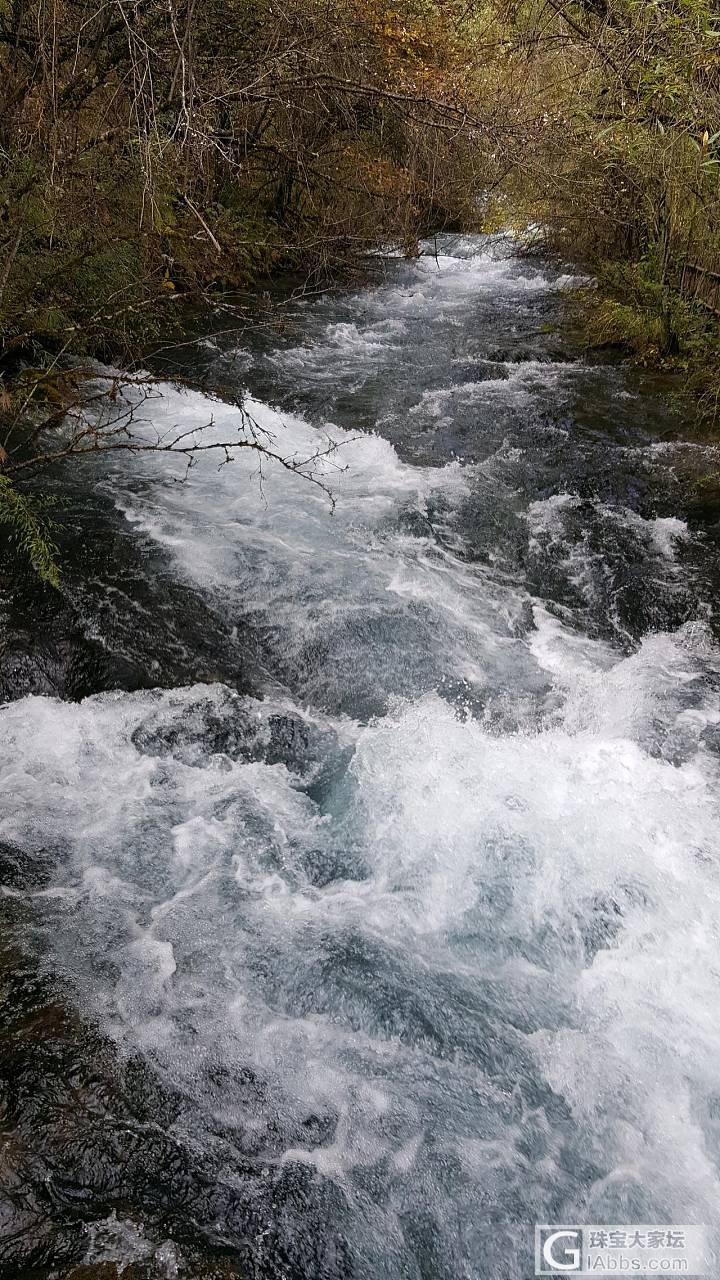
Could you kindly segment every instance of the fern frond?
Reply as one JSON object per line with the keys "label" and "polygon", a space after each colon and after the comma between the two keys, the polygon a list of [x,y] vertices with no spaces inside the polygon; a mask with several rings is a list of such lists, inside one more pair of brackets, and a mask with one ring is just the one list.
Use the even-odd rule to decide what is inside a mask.
{"label": "fern frond", "polygon": [[19,490],[7,476],[0,475],[0,523],[6,527],[19,550],[27,557],[35,570],[43,581],[56,588],[60,586],[59,551],[53,537],[55,525],[47,510],[53,504],[51,499],[30,495]]}

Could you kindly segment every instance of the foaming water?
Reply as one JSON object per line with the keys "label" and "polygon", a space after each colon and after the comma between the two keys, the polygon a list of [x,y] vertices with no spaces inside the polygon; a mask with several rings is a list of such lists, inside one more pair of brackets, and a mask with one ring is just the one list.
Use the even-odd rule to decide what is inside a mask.
{"label": "foaming water", "polygon": [[[396,259],[377,288],[307,307],[301,340],[254,353],[245,408],[285,456],[318,458],[313,476],[334,489],[334,515],[322,489],[268,463],[259,485],[251,456],[220,469],[207,458],[181,483],[172,459],[114,471],[99,482],[135,529],[163,550],[175,578],[200,594],[225,628],[256,638],[265,687],[249,697],[223,683],[95,696],[76,704],[29,698],[3,709],[0,772],[13,808],[0,819],[1,837],[56,860],[52,883],[31,895],[36,929],[53,968],[71,978],[83,1008],[126,1053],[139,1052],[181,1101],[171,1128],[176,1143],[216,1159],[228,1188],[243,1190],[252,1171],[298,1171],[307,1206],[323,1193],[324,1217],[293,1228],[344,1240],[342,1252],[306,1251],[302,1272],[277,1253],[270,1275],[517,1280],[530,1274],[534,1222],[717,1222],[720,1080],[717,815],[720,660],[712,638],[702,543],[674,510],[644,502],[628,460],[628,435],[650,440],[615,370],[593,370],[547,350],[547,308],[563,278],[513,256],[507,241],[461,238],[410,265]],[[149,431],[188,430],[212,417],[215,440],[229,439],[239,420],[233,407],[163,385],[144,411]],[[94,1225],[88,1259],[146,1256],[136,1222],[104,1216]],[[229,1216],[204,1227],[232,1253],[242,1243]],[[576,407],[602,388],[608,410],[586,425]],[[263,1261],[267,1221],[242,1245]],[[182,1265],[182,1248],[159,1235],[173,1266]],[[275,377],[279,408],[257,395]],[[651,478],[656,492],[668,492],[665,472]],[[292,370],[292,406],[280,404]]]}

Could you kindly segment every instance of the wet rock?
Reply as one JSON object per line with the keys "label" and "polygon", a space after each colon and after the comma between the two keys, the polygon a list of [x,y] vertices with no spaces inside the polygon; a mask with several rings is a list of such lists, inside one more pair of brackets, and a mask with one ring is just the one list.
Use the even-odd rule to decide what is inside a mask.
{"label": "wet rock", "polygon": [[58,854],[48,849],[33,850],[32,856],[16,844],[2,840],[0,844],[0,884],[14,890],[41,889],[49,883]]}
{"label": "wet rock", "polygon": [[[341,1193],[306,1166],[278,1167],[257,1155],[249,1160],[225,1135],[221,1155],[199,1154],[184,1137],[184,1118],[194,1110],[191,1102],[165,1086],[144,1059],[121,1057],[114,1046],[78,1015],[51,977],[40,972],[32,954],[10,943],[13,899],[2,905],[0,968],[0,1274],[8,1280],[169,1280],[180,1274],[199,1280],[234,1280],[251,1275],[257,1280],[340,1280],[353,1274],[343,1240],[326,1227],[342,1210]],[[303,1138],[306,1145],[329,1137],[319,1120],[310,1119]],[[99,1234],[105,1241],[97,1261],[88,1260],[89,1243]],[[19,851],[10,847],[4,852],[8,867],[19,863]],[[126,1224],[115,1245],[107,1224]]]}
{"label": "wet rock", "polygon": [[248,637],[239,638],[232,621],[211,610],[200,593],[173,579],[161,549],[148,539],[131,535],[127,523],[101,496],[83,493],[66,511],[61,539],[62,591],[45,587],[29,569],[19,564],[0,590],[0,701],[9,701],[33,694],[77,700],[100,691],[148,689],[219,680],[246,689],[251,662]]}
{"label": "wet rock", "polygon": [[98,688],[108,687],[110,663],[100,647],[86,636],[70,604],[57,592],[26,580],[16,585],[11,594],[6,593],[3,624],[0,630],[0,700],[8,701],[32,694],[76,699]]}

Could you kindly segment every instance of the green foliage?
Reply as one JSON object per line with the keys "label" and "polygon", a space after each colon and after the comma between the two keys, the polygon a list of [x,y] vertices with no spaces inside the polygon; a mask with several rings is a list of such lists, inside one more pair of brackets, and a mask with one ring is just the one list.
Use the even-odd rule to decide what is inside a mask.
{"label": "green foliage", "polygon": [[720,293],[713,282],[720,271],[720,24],[715,0],[494,0],[494,29],[498,36],[495,96],[507,95],[507,121],[522,121],[508,147],[499,147],[498,186],[516,212],[543,228],[547,245],[565,257],[584,262],[597,277],[599,287],[586,311],[589,341],[622,343],[634,358],[683,371],[703,413],[717,414],[716,386],[720,367],[720,325],[711,312],[720,310]]}
{"label": "green foliage", "polygon": [[589,345],[622,345],[629,348],[640,359],[656,358],[662,350],[666,338],[662,317],[657,310],[608,297],[600,299],[595,307],[591,309],[587,329]]}
{"label": "green foliage", "polygon": [[56,589],[60,584],[59,551],[54,539],[56,526],[48,511],[54,504],[51,498],[24,493],[14,485],[8,477],[0,475],[0,525],[4,526],[17,548],[29,561],[42,580]]}

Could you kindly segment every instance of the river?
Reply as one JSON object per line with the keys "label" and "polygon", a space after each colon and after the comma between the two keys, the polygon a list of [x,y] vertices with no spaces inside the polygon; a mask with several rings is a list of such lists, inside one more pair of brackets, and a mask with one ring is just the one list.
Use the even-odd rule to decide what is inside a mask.
{"label": "river", "polygon": [[[720,1217],[720,888],[718,790],[720,655],[716,646],[717,525],[688,500],[718,459],[636,372],[580,358],[558,334],[560,296],[573,277],[517,251],[505,237],[440,237],[417,261],[380,260],[371,286],[297,301],[285,332],[262,331],[241,351],[211,332],[193,351],[209,383],[230,389],[287,457],[334,445],[315,472],[335,497],[272,464],[204,457],[187,475],[173,457],[105,459],[76,508],[94,520],[65,589],[97,652],[116,674],[87,698],[59,699],[43,688],[0,709],[2,876],[8,949],[3,953],[2,1276],[65,1277],[76,1264],[132,1263],[132,1277],[211,1276],[346,1280],[527,1280],[535,1222],[701,1222],[716,1228]],[[137,411],[152,431],[200,426],[224,439],[238,421],[235,403],[162,383]]]}

